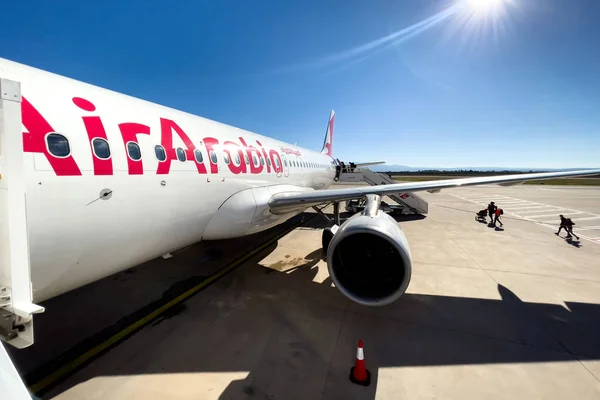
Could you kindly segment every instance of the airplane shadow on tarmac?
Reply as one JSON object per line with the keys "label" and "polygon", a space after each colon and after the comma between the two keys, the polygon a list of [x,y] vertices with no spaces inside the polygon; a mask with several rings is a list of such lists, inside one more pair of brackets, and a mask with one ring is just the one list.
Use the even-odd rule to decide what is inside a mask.
{"label": "airplane shadow on tarmac", "polygon": [[[349,301],[333,286],[330,277],[315,283],[323,253],[321,248],[306,255],[306,263],[290,271],[280,272],[259,265],[260,261],[279,246],[274,243],[237,270],[181,305],[169,319],[158,320],[124,341],[59,386],[61,392],[95,377],[188,373],[250,372],[245,378],[231,381],[219,399],[257,398],[266,399],[344,398],[375,399],[380,368],[567,361],[600,359],[600,305],[565,301],[565,305],[522,302],[510,289],[498,284],[497,288],[501,300],[443,296],[408,293],[394,304],[379,308],[367,308]],[[371,385],[367,387],[350,384],[348,374],[354,363],[358,338],[364,340],[366,365],[371,374]],[[308,225],[316,229],[325,226],[324,218],[313,218]]]}
{"label": "airplane shadow on tarmac", "polygon": [[[287,372],[277,373],[278,377],[287,376],[290,380],[278,384],[301,390],[280,398],[322,398],[316,391],[302,391],[296,380],[312,382],[316,377],[307,371],[320,371],[319,375],[325,377],[321,383],[323,398],[342,398],[375,399],[379,369],[390,367],[411,367],[481,364],[546,362],[600,359],[600,305],[565,301],[565,305],[529,303],[521,301],[510,289],[498,284],[499,300],[414,294],[407,293],[395,304],[375,310],[349,303],[344,310],[353,317],[345,319],[336,343],[336,350],[325,355],[309,344],[316,342],[319,335],[302,329],[273,303],[270,311],[277,316],[278,323],[284,332],[270,337],[278,343],[273,346],[282,359],[277,361],[278,368]],[[310,286],[311,300],[324,305],[328,297],[338,297],[329,277],[320,284],[312,282],[317,272],[313,260],[305,266],[286,274],[268,270],[265,274],[276,274],[282,290],[302,292],[305,285]],[[245,379],[233,381],[219,399],[253,398],[271,398],[270,379],[275,370],[266,366],[270,361],[258,363]],[[371,374],[371,385],[365,388],[351,384],[348,378],[349,371],[355,360],[356,344],[358,339],[364,340],[366,364]],[[264,359],[273,361],[270,354]],[[311,253],[307,259],[317,254]]]}

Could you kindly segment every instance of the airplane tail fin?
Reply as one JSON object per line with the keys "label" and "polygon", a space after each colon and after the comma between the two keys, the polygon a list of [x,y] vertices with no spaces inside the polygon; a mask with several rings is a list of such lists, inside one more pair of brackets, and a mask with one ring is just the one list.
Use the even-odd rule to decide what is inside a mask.
{"label": "airplane tail fin", "polygon": [[333,156],[332,149],[334,129],[334,124],[335,114],[334,110],[331,110],[325,138],[322,150],[321,151],[322,154],[325,154],[331,157]]}

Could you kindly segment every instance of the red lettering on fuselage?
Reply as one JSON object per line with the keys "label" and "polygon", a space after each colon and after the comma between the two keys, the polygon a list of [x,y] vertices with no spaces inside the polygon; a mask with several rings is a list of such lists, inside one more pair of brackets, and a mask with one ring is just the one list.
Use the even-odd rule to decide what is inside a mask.
{"label": "red lettering on fuselage", "polygon": [[[268,174],[272,170],[279,175],[284,169],[283,160],[277,150],[264,148],[261,142],[256,140],[258,146],[248,145],[243,137],[238,137],[241,145],[233,141],[225,141],[222,146],[217,138],[205,137],[203,143],[206,150],[211,174],[218,174],[219,159],[226,153],[229,159],[228,168],[234,174],[261,174],[265,169]],[[23,132],[24,152],[43,153],[57,175],[82,175],[71,153],[64,157],[58,157],[50,153],[47,147],[46,136],[54,130],[42,115],[23,96],[22,105],[22,122],[28,132]],[[177,149],[173,147],[173,130],[180,137],[185,146],[185,161],[194,162],[199,174],[207,174],[207,169],[199,153],[197,158],[195,152],[201,152],[178,124],[170,119],[160,118],[161,145],[165,151],[166,159],[158,162],[157,174],[169,174],[172,160],[178,160]],[[109,143],[106,131],[100,116],[81,116],[86,131],[93,161],[95,175],[113,175],[112,157],[100,158],[94,151],[94,139],[101,139]],[[136,160],[130,157],[127,144],[133,143],[139,148],[138,135],[151,135],[151,126],[134,122],[125,122],[118,124],[123,142],[124,150],[127,155],[128,175],[139,175],[144,173],[142,158]],[[90,101],[80,97],[73,97],[72,102],[80,109],[87,112],[96,112],[96,106]],[[289,154],[292,150],[281,146],[281,151]],[[71,152],[75,146],[70,144]]]}
{"label": "red lettering on fuselage", "polygon": [[48,161],[57,175],[62,176],[67,176],[82,175],[80,170],[71,153],[66,157],[57,157],[49,153],[46,144],[46,134],[56,131],[51,126],[30,102],[24,97],[22,97],[22,122],[28,132],[23,132],[23,152],[40,153],[45,155]]}
{"label": "red lettering on fuselage", "polygon": [[[211,173],[214,174],[218,173],[218,157],[216,153],[215,147],[219,145],[219,141],[216,139],[211,137],[207,137],[203,139],[206,148],[210,166]],[[217,163],[213,159],[213,155],[217,158]]]}
{"label": "red lettering on fuselage", "polygon": [[[98,157],[93,148],[93,139],[98,138],[105,140],[108,144],[108,141],[106,133],[100,117],[96,116],[84,116],[82,118],[88,136],[90,148],[92,155],[95,175],[112,175],[113,171],[112,158],[104,159]],[[76,106],[85,111],[92,112],[96,110],[95,105],[86,99],[75,97],[72,100]]]}
{"label": "red lettering on fuselage", "polygon": [[[224,150],[228,155],[230,159],[228,166],[231,172],[235,174],[246,173],[247,171],[246,165],[243,152],[239,144],[227,140],[224,144]],[[237,154],[237,157],[236,157],[232,154]],[[239,160],[239,164],[235,163]]]}
{"label": "red lettering on fuselage", "polygon": [[134,143],[139,146],[137,135],[142,134],[150,135],[150,127],[146,125],[130,122],[119,124],[119,127],[123,141],[125,151],[127,155],[128,171],[129,175],[136,175],[143,174],[143,163],[142,158],[135,160],[130,157],[127,147],[130,142]]}
{"label": "red lettering on fuselage", "polygon": [[262,151],[262,155],[264,156],[264,160],[266,165],[267,171],[269,174],[271,171],[271,163],[269,162],[269,158],[264,148],[262,148],[262,144],[257,139],[256,142],[259,146],[261,146],[260,150]]}
{"label": "red lettering on fuselage", "polygon": [[[239,139],[246,151],[246,153],[249,159],[250,167],[250,174],[259,174],[263,171],[263,167],[260,162],[260,158],[261,156],[259,151],[252,146],[248,146],[244,139],[240,136]],[[253,153],[256,153],[256,156],[253,156]],[[256,158],[256,163],[255,161]]]}
{"label": "red lettering on fuselage", "polygon": [[273,170],[274,168],[275,172],[279,174],[283,171],[283,165],[282,160],[279,154],[274,150],[269,150],[269,158],[270,158],[273,165]]}
{"label": "red lettering on fuselage", "polygon": [[176,149],[173,146],[172,130],[173,130],[177,133],[184,143],[187,149],[184,149],[186,157],[186,161],[194,162],[198,171],[198,173],[203,174],[207,173],[206,169],[203,163],[198,163],[195,158],[194,152],[196,148],[185,132],[172,120],[161,118],[161,143],[165,150],[166,154],[166,160],[159,163],[157,174],[168,174],[170,170],[171,161],[177,159]]}

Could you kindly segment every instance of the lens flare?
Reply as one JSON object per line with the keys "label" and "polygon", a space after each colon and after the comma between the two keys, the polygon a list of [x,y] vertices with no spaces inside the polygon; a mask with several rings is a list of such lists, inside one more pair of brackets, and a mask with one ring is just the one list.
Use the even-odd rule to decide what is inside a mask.
{"label": "lens flare", "polygon": [[[516,0],[450,0],[449,4],[443,9],[427,18],[382,37],[360,45],[303,63],[280,68],[270,71],[274,73],[282,73],[308,69],[315,69],[337,67],[329,70],[332,72],[336,72],[361,62],[379,52],[396,47],[402,43],[442,23],[447,26],[448,31],[446,35],[446,40],[460,31],[465,35],[465,41],[480,38],[486,38],[491,33],[497,38],[501,30],[504,30],[505,15],[508,6],[514,5]],[[493,26],[488,29],[489,22]]]}

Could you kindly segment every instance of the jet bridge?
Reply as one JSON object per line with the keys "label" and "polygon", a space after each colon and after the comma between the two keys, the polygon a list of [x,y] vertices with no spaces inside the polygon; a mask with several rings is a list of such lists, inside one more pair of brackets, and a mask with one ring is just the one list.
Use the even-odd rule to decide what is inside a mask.
{"label": "jet bridge", "polygon": [[[338,181],[341,182],[365,182],[372,186],[379,185],[396,184],[395,180],[385,173],[378,173],[366,168],[353,167],[354,163],[349,163],[350,167],[346,164],[341,168]],[[428,214],[428,203],[416,194],[409,192],[405,192],[391,195],[387,195],[398,205],[389,205],[389,209],[407,214]],[[345,203],[347,211],[352,211],[356,212],[358,208],[362,207],[361,202],[349,201]],[[384,212],[387,207],[383,206]]]}

